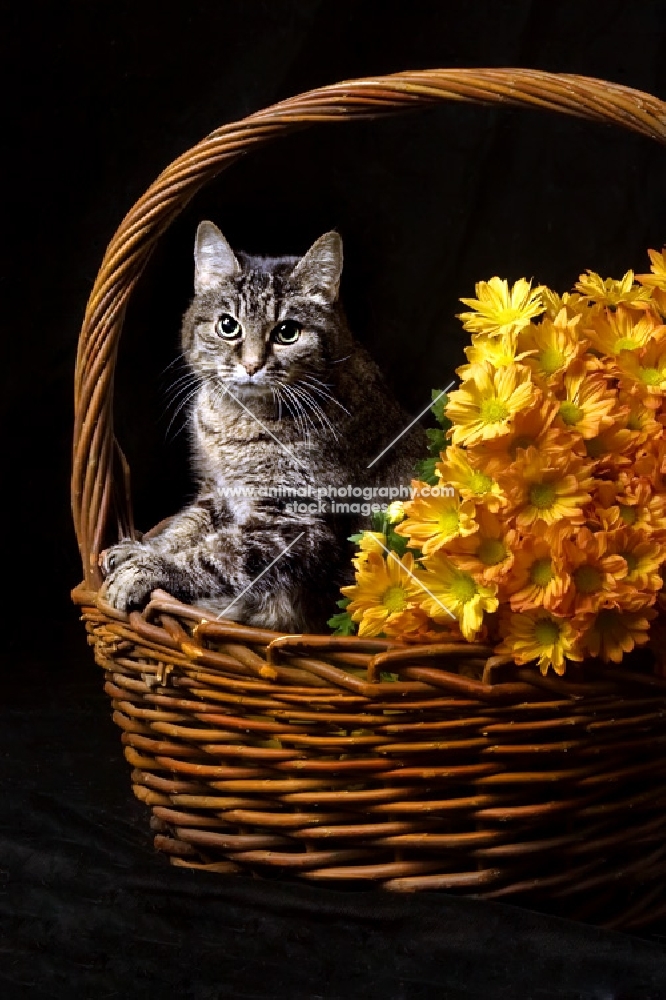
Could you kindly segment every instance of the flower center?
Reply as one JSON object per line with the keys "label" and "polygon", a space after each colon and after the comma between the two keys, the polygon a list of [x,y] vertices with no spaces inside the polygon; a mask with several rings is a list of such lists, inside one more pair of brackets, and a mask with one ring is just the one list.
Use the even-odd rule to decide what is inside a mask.
{"label": "flower center", "polygon": [[491,491],[493,483],[493,479],[482,472],[475,470],[470,478],[470,488],[473,493],[477,495],[482,495]]}
{"label": "flower center", "polygon": [[438,521],[438,525],[440,532],[449,536],[455,536],[458,532],[460,520],[458,511],[454,509],[449,509],[439,515]]}
{"label": "flower center", "polygon": [[634,431],[640,431],[642,428],[641,418],[638,411],[631,411],[628,418],[627,423],[627,429]]}
{"label": "flower center", "polygon": [[481,543],[477,552],[478,557],[482,563],[489,566],[498,564],[506,557],[506,547],[500,539],[494,538],[486,538]]}
{"label": "flower center", "polygon": [[583,418],[584,414],[583,409],[572,402],[567,400],[560,404],[559,413],[565,424],[571,426],[576,424]]}
{"label": "flower center", "polygon": [[554,347],[551,346],[543,350],[539,355],[539,364],[544,374],[548,376],[553,374],[563,366],[564,358],[563,354]]}
{"label": "flower center", "polygon": [[615,351],[618,353],[624,350],[632,351],[636,349],[639,345],[633,339],[629,338],[621,338],[616,341],[615,347]]}
{"label": "flower center", "polygon": [[484,423],[489,424],[502,422],[508,417],[509,413],[507,405],[497,398],[487,399],[482,401],[480,409],[480,414]]}
{"label": "flower center", "polygon": [[634,572],[638,566],[639,560],[633,553],[629,552],[621,552],[620,554],[622,558],[626,561],[628,568],[629,573]]}
{"label": "flower center", "polygon": [[597,459],[606,453],[607,449],[601,437],[597,436],[587,440],[585,442],[586,451],[589,458]]}
{"label": "flower center", "polygon": [[553,619],[544,618],[539,620],[535,623],[534,630],[534,637],[539,646],[544,647],[554,646],[560,637],[560,627]]}
{"label": "flower center", "polygon": [[551,483],[546,482],[544,483],[536,483],[532,485],[529,491],[530,504],[540,510],[546,510],[552,507],[556,498],[555,486]]}
{"label": "flower center", "polygon": [[552,561],[549,556],[544,558],[538,559],[532,564],[530,572],[530,581],[540,587],[546,587],[553,578],[552,565]]}
{"label": "flower center", "polygon": [[634,525],[637,519],[637,512],[635,506],[629,505],[625,505],[619,504],[619,510],[622,521],[629,526]]}
{"label": "flower center", "polygon": [[601,589],[603,579],[600,571],[594,566],[587,564],[583,564],[574,572],[573,577],[577,589],[580,593],[589,594],[597,592]]}
{"label": "flower center", "polygon": [[402,586],[397,585],[388,588],[383,595],[382,600],[383,606],[391,613],[397,612],[403,610],[406,605],[406,592]]}
{"label": "flower center", "polygon": [[468,574],[459,574],[453,582],[451,586],[451,592],[456,599],[462,604],[466,603],[476,595],[477,591],[477,585],[473,578]]}
{"label": "flower center", "polygon": [[640,371],[642,381],[647,385],[652,386],[658,386],[662,381],[663,377],[661,372],[655,368],[642,368]]}

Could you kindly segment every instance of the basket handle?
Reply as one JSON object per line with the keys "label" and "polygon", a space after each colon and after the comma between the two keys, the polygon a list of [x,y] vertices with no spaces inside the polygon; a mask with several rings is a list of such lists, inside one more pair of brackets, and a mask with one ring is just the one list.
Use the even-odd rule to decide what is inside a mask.
{"label": "basket handle", "polygon": [[75,412],[71,490],[72,510],[87,590],[97,590],[102,580],[97,561],[113,507],[119,524],[132,526],[129,489],[114,496],[113,466],[121,454],[113,433],[112,407],[115,360],[127,302],[160,236],[201,187],[252,146],[311,123],[376,117],[446,100],[515,106],[532,106],[607,123],[612,123],[666,143],[666,104],[655,97],[633,89],[592,78],[521,69],[446,69],[410,72],[343,82],[299,95],[216,130],[170,164],[129,211],[108,246],[89,299],[79,339],[75,373]]}

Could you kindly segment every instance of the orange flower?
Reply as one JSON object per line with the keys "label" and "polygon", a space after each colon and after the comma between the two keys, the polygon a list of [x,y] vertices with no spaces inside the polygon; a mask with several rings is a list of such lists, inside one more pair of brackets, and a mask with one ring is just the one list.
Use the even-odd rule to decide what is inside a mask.
{"label": "orange flower", "polygon": [[506,498],[498,483],[490,475],[478,468],[473,467],[470,463],[468,451],[451,444],[442,455],[442,461],[436,465],[436,472],[442,485],[447,485],[456,489],[462,499],[472,501],[477,505],[481,504],[494,512],[506,504]]}
{"label": "orange flower", "polygon": [[617,405],[617,393],[610,388],[603,377],[586,373],[579,365],[577,369],[564,377],[564,395],[559,408],[559,418],[567,428],[575,429],[585,439],[594,438],[604,429],[613,425],[613,414]]}
{"label": "orange flower", "polygon": [[552,551],[552,546],[543,538],[527,535],[515,554],[515,559],[511,577],[507,584],[511,609],[517,613],[542,607],[552,611],[557,611],[570,585],[570,576],[560,556]]}
{"label": "orange flower", "polygon": [[[535,531],[561,526],[564,531],[584,522],[584,507],[590,502],[593,480],[590,474],[590,463],[582,460],[577,456],[562,452],[545,455],[531,447],[513,464],[513,486],[508,491],[511,501],[517,509],[516,524],[520,529]],[[545,531],[552,542],[557,539],[558,533]]]}
{"label": "orange flower", "polygon": [[643,310],[639,312],[621,304],[614,313],[607,309],[597,315],[589,324],[584,331],[594,347],[604,355],[615,358],[623,351],[635,351],[644,347],[652,340],[658,341],[663,338],[666,328],[658,317],[651,312]]}
{"label": "orange flower", "polygon": [[453,540],[447,547],[447,554],[459,569],[471,574],[475,579],[484,584],[499,583],[506,577],[514,562],[514,551],[518,546],[518,533],[512,529],[507,530],[503,520],[499,516],[481,508],[477,512],[478,530],[475,534]]}
{"label": "orange flower", "polygon": [[565,373],[580,355],[587,343],[580,335],[577,329],[581,316],[568,317],[566,308],[562,308],[553,321],[546,316],[538,325],[532,324],[521,332],[519,340],[520,348],[526,355],[524,362],[531,370],[535,382],[541,386],[547,387],[560,384]]}
{"label": "orange flower", "polygon": [[569,614],[583,614],[595,612],[602,607],[618,606],[619,600],[619,583],[628,573],[627,563],[622,556],[609,550],[609,538],[606,532],[601,531],[593,533],[586,527],[582,527],[573,540],[567,539],[563,540],[563,550],[571,577],[571,586],[564,599],[562,607]]}
{"label": "orange flower", "polygon": [[656,615],[653,609],[647,608],[641,611],[627,611],[604,607],[588,620],[580,623],[585,626],[580,644],[591,656],[618,663],[622,660],[623,655],[630,652],[637,646],[647,642],[649,625]]}

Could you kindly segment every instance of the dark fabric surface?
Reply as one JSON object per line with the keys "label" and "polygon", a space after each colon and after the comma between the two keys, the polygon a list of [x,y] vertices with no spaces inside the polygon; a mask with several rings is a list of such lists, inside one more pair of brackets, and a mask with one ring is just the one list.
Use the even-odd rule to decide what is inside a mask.
{"label": "dark fabric surface", "polygon": [[[1,6],[3,238],[0,244],[3,362],[0,366],[2,603],[0,758],[0,988],[2,997],[342,998],[486,998],[617,1000],[666,997],[666,927],[663,922],[641,936],[610,933],[522,910],[439,894],[403,897],[216,876],[172,868],[153,851],[147,809],[135,801],[106,695],[67,594],[81,573],[68,510],[73,360],[81,317],[104,248],[122,217],[166,163],[215,127],[300,91],[351,77],[441,66],[517,65],[598,76],[666,96],[665,3],[656,1],[435,0],[275,0],[181,3],[30,0]],[[666,243],[665,151],[646,140],[551,115],[450,107],[381,122],[309,130],[250,155],[202,194],[165,236],[130,305],[115,394],[118,432],[131,460],[137,525],[143,529],[179,507],[189,488],[184,435],[166,440],[162,370],[174,356],[179,320],[190,293],[192,236],[198,219],[212,216],[236,247],[258,253],[301,252],[324,230],[337,226],[345,243],[343,293],[354,331],[382,360],[404,404],[417,414],[432,384],[447,384],[466,340],[452,316],[480,278],[533,276],[563,291],[586,266],[613,276],[647,267],[646,249]]]}

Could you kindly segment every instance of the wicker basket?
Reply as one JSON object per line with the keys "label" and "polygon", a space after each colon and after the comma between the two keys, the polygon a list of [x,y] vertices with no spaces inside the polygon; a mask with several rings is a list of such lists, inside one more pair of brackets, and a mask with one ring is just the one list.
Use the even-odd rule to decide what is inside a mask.
{"label": "wicker basket", "polygon": [[99,600],[98,554],[116,523],[123,533],[133,533],[127,467],[112,431],[113,371],[126,303],[160,235],[202,185],[252,146],[308,123],[371,117],[443,100],[534,106],[618,124],[666,143],[666,104],[648,95],[598,80],[519,69],[414,72],[342,83],[303,94],[212,133],[164,171],[126,217],[109,245],[88,305],[77,354],[72,504],[86,581],[74,590],[98,664],[102,665],[137,797],[151,807],[156,846],[176,864],[227,873],[291,876],[339,886],[379,885],[392,890],[438,889],[521,903],[613,926],[638,927],[666,911],[666,682],[640,670],[601,669],[592,662],[565,679],[543,678],[531,669],[472,681],[464,667],[482,667],[492,650],[452,644],[410,648],[386,641],[288,635],[203,619],[200,612],[157,590],[143,613],[119,614]]}

